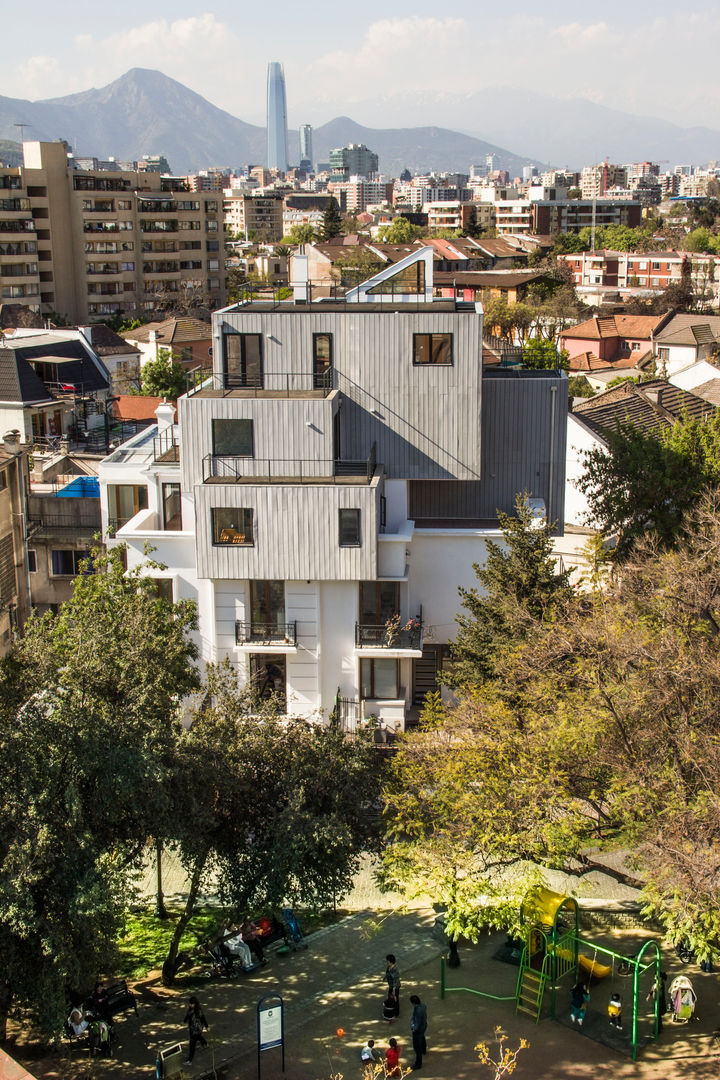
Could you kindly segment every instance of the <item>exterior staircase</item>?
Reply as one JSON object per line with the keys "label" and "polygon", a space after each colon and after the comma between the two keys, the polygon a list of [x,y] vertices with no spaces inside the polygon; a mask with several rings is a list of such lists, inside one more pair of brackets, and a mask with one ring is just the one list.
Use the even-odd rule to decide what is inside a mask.
{"label": "exterior staircase", "polygon": [[523,962],[518,978],[516,1002],[516,1013],[522,1013],[532,1018],[535,1023],[539,1021],[541,1012],[546,980],[545,972],[528,967]]}

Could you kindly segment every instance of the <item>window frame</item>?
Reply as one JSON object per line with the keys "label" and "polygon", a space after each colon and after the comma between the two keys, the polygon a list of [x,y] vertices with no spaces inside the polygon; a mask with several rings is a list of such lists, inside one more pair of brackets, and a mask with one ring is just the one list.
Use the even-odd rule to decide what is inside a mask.
{"label": "window frame", "polygon": [[[413,333],[413,366],[424,367],[454,367],[454,334],[450,331],[443,331],[441,332]],[[444,338],[449,339],[449,361],[437,361],[433,359],[433,338]],[[419,339],[429,339],[425,347],[430,358],[427,360],[422,360],[418,359],[418,343]]]}
{"label": "window frame", "polygon": [[[213,457],[238,457],[251,459],[255,457],[254,436],[254,420],[251,418],[227,418],[217,417],[212,419],[211,424],[212,450]],[[217,451],[217,433],[218,429],[217,425],[241,425],[249,425],[249,435],[250,451],[246,453]]]}
{"label": "window frame", "polygon": [[38,573],[37,560],[37,549],[27,549],[27,557],[28,573]]}
{"label": "window frame", "polygon": [[[76,577],[82,572],[79,567],[81,562],[92,557],[89,550],[83,549],[73,549],[62,548],[58,549],[51,549],[50,554],[50,577]],[[73,568],[70,572],[65,570],[57,571],[55,570],[55,555],[64,556],[70,556]],[[92,572],[92,570],[86,572]]]}
{"label": "window frame", "polygon": [[[400,667],[398,658],[386,657],[360,657],[359,684],[360,697],[365,700],[399,700],[400,684]],[[394,665],[395,673],[395,695],[383,695],[378,697],[376,689],[376,665],[378,661],[386,665]],[[365,683],[369,683],[370,694],[364,694]],[[371,674],[368,680],[363,675],[367,670]]]}
{"label": "window frame", "polygon": [[[338,508],[338,545],[342,548],[362,548],[362,517],[360,508],[348,507]],[[354,514],[357,526],[355,530],[356,540],[349,542],[343,540],[343,515]]]}
{"label": "window frame", "polygon": [[[161,489],[162,525],[164,531],[182,531],[182,491],[180,482],[162,482]],[[171,516],[168,514],[168,506],[170,502],[175,496],[177,499],[177,513]],[[169,523],[177,520],[179,522],[176,526]]]}
{"label": "window frame", "polygon": [[[254,547],[256,538],[255,507],[210,507],[211,519],[212,547]],[[246,520],[244,530],[233,525],[219,525],[216,515],[226,513],[239,521],[241,514],[249,515],[249,527]],[[220,539],[223,533],[229,533],[234,531],[235,537],[229,536],[224,540]],[[242,535],[243,539],[239,539]]]}

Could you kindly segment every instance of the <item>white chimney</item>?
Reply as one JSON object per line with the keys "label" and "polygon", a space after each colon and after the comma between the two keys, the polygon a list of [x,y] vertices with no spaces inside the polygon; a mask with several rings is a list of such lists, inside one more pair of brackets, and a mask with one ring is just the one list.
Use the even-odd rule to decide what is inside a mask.
{"label": "white chimney", "polygon": [[175,419],[175,407],[164,399],[156,408],[155,413],[157,419],[158,433],[166,430],[174,425]]}
{"label": "white chimney", "polygon": [[3,438],[3,447],[6,453],[17,456],[21,453],[20,432],[16,429],[4,433]]}

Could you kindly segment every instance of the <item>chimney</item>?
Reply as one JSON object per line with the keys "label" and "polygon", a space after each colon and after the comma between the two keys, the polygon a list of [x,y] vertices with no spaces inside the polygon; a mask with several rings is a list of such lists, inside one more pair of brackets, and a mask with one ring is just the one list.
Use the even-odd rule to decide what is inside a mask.
{"label": "chimney", "polygon": [[158,434],[172,427],[175,421],[175,408],[172,403],[168,403],[165,398],[156,408],[155,413],[157,418]]}
{"label": "chimney", "polygon": [[19,456],[21,452],[20,433],[16,428],[7,432],[3,436],[3,447],[5,452],[14,456]]}
{"label": "chimney", "polygon": [[78,328],[83,337],[84,337],[90,346],[92,347],[92,326],[89,325],[85,326],[79,326]]}
{"label": "chimney", "polygon": [[641,392],[650,403],[656,406],[660,405],[659,397],[663,386],[652,386],[650,387],[641,387]]}

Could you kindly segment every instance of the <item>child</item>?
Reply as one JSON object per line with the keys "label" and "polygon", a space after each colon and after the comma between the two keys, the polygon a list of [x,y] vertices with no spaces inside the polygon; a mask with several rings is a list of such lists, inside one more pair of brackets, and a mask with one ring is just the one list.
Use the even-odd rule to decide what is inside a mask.
{"label": "child", "polygon": [[387,1077],[401,1077],[401,1072],[399,1064],[400,1050],[396,1038],[390,1038],[388,1048],[386,1052],[386,1073]]}
{"label": "child", "polygon": [[374,1040],[369,1038],[361,1050],[360,1054],[361,1062],[365,1065],[372,1063],[379,1062],[382,1060],[382,1056],[380,1052],[374,1049]]}
{"label": "child", "polygon": [[572,1022],[577,1022],[578,1026],[582,1026],[590,997],[586,983],[578,982],[573,988],[571,992],[571,1007],[570,1018]]}
{"label": "child", "polygon": [[611,996],[607,1009],[610,1025],[617,1027],[618,1030],[622,1030],[622,1005],[620,993],[614,992]]}

